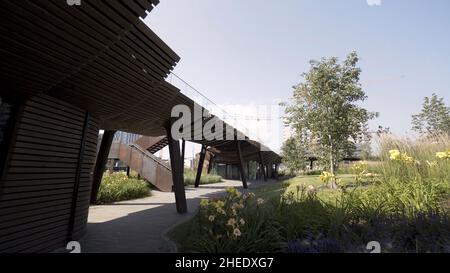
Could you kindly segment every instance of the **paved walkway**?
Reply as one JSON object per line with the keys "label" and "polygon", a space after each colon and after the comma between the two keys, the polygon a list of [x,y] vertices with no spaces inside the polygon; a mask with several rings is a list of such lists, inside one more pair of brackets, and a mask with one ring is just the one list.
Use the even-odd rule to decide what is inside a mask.
{"label": "paved walkway", "polygon": [[[226,180],[222,183],[207,185],[201,185],[200,188],[186,187],[186,193],[188,208],[188,213],[181,215],[176,213],[174,194],[155,191],[152,191],[152,196],[146,198],[128,201],[120,202],[110,205],[92,206],[90,209],[87,229],[87,233],[80,242],[83,253],[105,253],[128,252],[135,253],[142,252],[146,253],[155,252],[171,252],[173,249],[163,236],[166,231],[175,225],[189,219],[194,216],[198,208],[200,199],[209,198],[223,194],[226,187],[233,186],[242,190],[242,183],[238,181]],[[249,189],[269,184],[277,182],[273,181],[265,182],[259,181],[249,181]]]}

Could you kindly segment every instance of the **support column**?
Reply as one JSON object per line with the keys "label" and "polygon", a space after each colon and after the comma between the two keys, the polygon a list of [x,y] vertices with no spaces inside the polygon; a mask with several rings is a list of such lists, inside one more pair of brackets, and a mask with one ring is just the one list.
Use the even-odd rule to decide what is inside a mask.
{"label": "support column", "polygon": [[182,156],[181,154],[183,165],[183,170],[184,172],[184,168],[185,154],[185,147],[186,143],[185,139],[182,139],[182,146],[181,150]]}
{"label": "support column", "polygon": [[275,167],[275,176],[276,180],[279,180],[279,164],[276,164]]}
{"label": "support column", "polygon": [[247,161],[247,170],[246,168],[247,172],[247,179],[250,180],[250,161]]}
{"label": "support column", "polygon": [[199,161],[198,165],[196,178],[195,183],[195,187],[198,188],[200,184],[201,174],[202,174],[203,166],[205,158],[206,152],[206,146],[204,145],[203,144],[201,150],[200,154]]}
{"label": "support column", "polygon": [[313,170],[313,161],[314,160],[310,159],[310,170]]}
{"label": "support column", "polygon": [[187,212],[187,204],[185,192],[184,179],[184,170],[183,163],[181,157],[180,145],[179,141],[172,138],[170,125],[167,129],[167,133],[169,145],[169,149],[171,166],[172,173],[173,185],[175,196],[177,212],[181,214]]}
{"label": "support column", "polygon": [[270,179],[272,179],[272,170],[273,166],[272,164],[268,164],[267,167],[267,177]]}
{"label": "support column", "polygon": [[211,154],[208,166],[208,170],[207,172],[209,175],[211,171],[214,164],[215,156]]}
{"label": "support column", "polygon": [[262,169],[261,168],[262,172],[262,173],[264,177],[264,181],[267,181],[267,175],[266,166],[264,164],[263,157],[261,152],[259,152],[259,156],[260,162]]}
{"label": "support column", "polygon": [[91,199],[90,204],[94,204],[96,201],[98,193],[107,162],[110,150],[116,131],[105,130],[102,138],[99,151],[97,157],[94,169],[92,189],[91,192]]}
{"label": "support column", "polygon": [[243,188],[246,189],[248,188],[247,181],[247,176],[245,172],[244,162],[243,160],[241,148],[241,141],[237,141],[237,150],[239,161],[240,175],[241,173],[241,179],[243,183]]}
{"label": "support column", "polygon": [[262,172],[263,168],[262,164],[258,162],[258,180],[262,178],[263,177],[263,173]]}

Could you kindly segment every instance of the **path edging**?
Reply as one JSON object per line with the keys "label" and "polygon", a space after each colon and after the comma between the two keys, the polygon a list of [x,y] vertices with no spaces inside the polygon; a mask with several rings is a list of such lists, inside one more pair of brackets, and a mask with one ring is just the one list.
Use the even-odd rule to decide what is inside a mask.
{"label": "path edging", "polygon": [[176,227],[187,222],[191,220],[197,215],[198,211],[198,209],[196,209],[195,213],[186,217],[186,218],[175,223],[161,232],[161,237],[168,247],[169,249],[169,253],[178,253],[179,251],[178,244],[171,239],[170,238],[168,234],[171,231]]}

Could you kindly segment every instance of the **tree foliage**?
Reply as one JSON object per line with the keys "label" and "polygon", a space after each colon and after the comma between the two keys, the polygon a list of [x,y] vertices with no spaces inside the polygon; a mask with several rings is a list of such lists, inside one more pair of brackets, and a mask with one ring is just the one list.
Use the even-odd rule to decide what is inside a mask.
{"label": "tree foliage", "polygon": [[293,97],[290,103],[286,104],[286,121],[295,131],[297,136],[308,135],[309,141],[317,147],[313,153],[329,162],[331,172],[333,173],[338,159],[351,152],[354,148],[355,143],[369,136],[367,125],[367,121],[377,116],[357,104],[367,98],[359,82],[361,70],[357,65],[359,59],[356,52],[351,52],[341,64],[337,57],[323,58],[319,61],[310,61],[310,71],[303,74],[304,81],[294,87]]}
{"label": "tree foliage", "polygon": [[420,113],[412,116],[412,129],[417,132],[428,135],[435,134],[441,134],[443,133],[450,134],[450,107],[446,106],[442,98],[438,98],[434,92],[431,97],[425,97],[423,102],[422,109]]}
{"label": "tree foliage", "polygon": [[283,144],[282,148],[282,152],[283,162],[286,167],[291,175],[300,170],[304,170],[306,158],[307,148],[305,144],[300,137],[289,137]]}

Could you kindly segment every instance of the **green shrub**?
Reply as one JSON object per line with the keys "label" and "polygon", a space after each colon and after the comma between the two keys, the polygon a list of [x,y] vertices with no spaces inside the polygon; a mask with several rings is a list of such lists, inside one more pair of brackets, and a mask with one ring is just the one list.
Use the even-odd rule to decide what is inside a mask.
{"label": "green shrub", "polygon": [[150,190],[147,182],[143,180],[129,177],[123,172],[119,173],[112,173],[106,172],[103,177],[100,187],[97,199],[97,204],[103,204],[134,199],[145,197],[150,195]]}
{"label": "green shrub", "polygon": [[[221,176],[212,174],[208,174],[202,173],[200,180],[200,184],[210,184],[223,182]],[[184,176],[185,185],[194,185],[197,173],[196,171],[189,169],[185,169]]]}
{"label": "green shrub", "polygon": [[305,174],[306,175],[318,175],[322,174],[323,170],[308,170],[310,171],[306,171]]}

